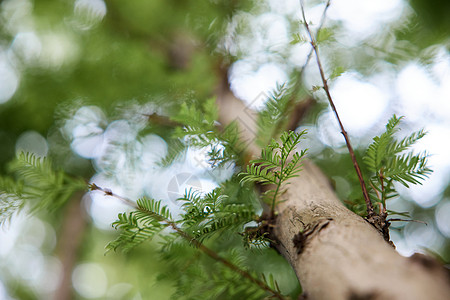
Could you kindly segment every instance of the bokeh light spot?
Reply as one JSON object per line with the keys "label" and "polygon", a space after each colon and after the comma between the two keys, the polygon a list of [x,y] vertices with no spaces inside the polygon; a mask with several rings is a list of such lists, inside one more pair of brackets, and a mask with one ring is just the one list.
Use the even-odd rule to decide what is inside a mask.
{"label": "bokeh light spot", "polygon": [[13,96],[17,89],[19,84],[19,77],[16,71],[9,62],[6,58],[5,54],[0,52],[0,104],[7,102]]}
{"label": "bokeh light spot", "polygon": [[100,265],[93,263],[84,263],[78,265],[74,270],[72,274],[72,278],[73,286],[77,293],[83,297],[91,299],[94,298],[99,298],[104,296],[107,290],[108,283],[105,271],[103,269]]}
{"label": "bokeh light spot", "polygon": [[436,216],[435,214],[436,222],[437,226],[441,233],[447,237],[448,238],[450,238],[450,200],[449,202],[447,198],[447,201],[444,200],[442,203],[437,206],[436,211]]}
{"label": "bokeh light spot", "polygon": [[43,157],[47,155],[48,149],[48,144],[45,138],[36,131],[28,131],[22,134],[21,134],[16,143],[16,152],[30,152],[38,156]]}

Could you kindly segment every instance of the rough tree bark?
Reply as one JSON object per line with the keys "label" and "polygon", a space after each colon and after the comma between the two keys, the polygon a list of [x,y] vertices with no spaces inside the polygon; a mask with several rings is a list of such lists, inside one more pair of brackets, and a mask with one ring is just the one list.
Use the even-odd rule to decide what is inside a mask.
{"label": "rough tree bark", "polygon": [[[362,218],[346,208],[336,196],[327,179],[315,165],[309,161],[305,161],[300,176],[292,179],[287,192],[283,198],[287,200],[277,205],[277,216],[272,236],[276,241],[275,247],[287,260],[295,271],[304,291],[303,299],[372,299],[450,299],[450,277],[447,270],[431,258],[417,254],[410,258],[401,257],[376,229]],[[217,103],[219,107],[221,123],[226,124],[234,120],[240,124],[242,140],[249,142],[247,150],[253,156],[260,156],[260,150],[253,142],[256,130],[255,114],[233,95],[229,88],[227,80],[222,80],[217,89]]]}

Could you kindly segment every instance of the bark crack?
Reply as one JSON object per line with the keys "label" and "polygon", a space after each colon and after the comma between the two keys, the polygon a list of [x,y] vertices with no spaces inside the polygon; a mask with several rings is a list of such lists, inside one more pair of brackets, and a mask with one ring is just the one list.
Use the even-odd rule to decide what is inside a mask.
{"label": "bark crack", "polygon": [[307,225],[304,229],[295,235],[294,234],[293,240],[294,246],[297,250],[297,254],[300,255],[303,251],[310,239],[316,235],[323,229],[327,227],[333,219],[331,218],[326,218],[324,219],[320,219],[312,223]]}

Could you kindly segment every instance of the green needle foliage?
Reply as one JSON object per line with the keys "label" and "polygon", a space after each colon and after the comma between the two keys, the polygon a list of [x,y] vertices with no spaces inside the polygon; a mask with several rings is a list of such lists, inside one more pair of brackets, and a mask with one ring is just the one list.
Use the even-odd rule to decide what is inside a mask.
{"label": "green needle foliage", "polygon": [[271,184],[275,185],[275,189],[268,190],[264,195],[263,201],[270,205],[273,215],[275,206],[278,200],[279,195],[283,193],[283,187],[290,178],[297,177],[298,173],[301,169],[301,162],[307,150],[302,150],[299,152],[294,151],[301,140],[306,131],[298,133],[290,131],[282,134],[280,138],[281,144],[274,139],[271,142],[266,148],[262,150],[261,158],[250,161],[251,164],[247,166],[247,171],[242,173],[243,177],[241,183],[252,182],[257,182],[263,185]]}
{"label": "green needle foliage", "polygon": [[25,153],[21,152],[17,156],[15,160],[10,163],[9,168],[10,177],[0,177],[0,224],[4,223],[27,204],[30,205],[31,211],[37,211],[43,209],[54,211],[60,207],[77,191],[86,189],[86,184],[83,179],[71,177],[62,170],[55,171],[49,159],[44,157],[38,157],[31,153]]}
{"label": "green needle foliage", "polygon": [[145,198],[138,200],[136,210],[128,213],[120,213],[117,220],[112,224],[114,228],[120,230],[120,234],[118,238],[106,246],[107,250],[116,250],[120,247],[125,253],[145,241],[150,240],[163,229],[170,226],[172,228],[180,226],[180,233],[184,234],[197,242],[202,242],[206,239],[213,237],[217,233],[228,235],[239,233],[242,234],[245,224],[257,219],[254,209],[251,205],[245,204],[233,203],[225,201],[228,197],[221,194],[221,188],[218,188],[205,195],[191,189],[182,197],[178,200],[184,202],[182,206],[185,213],[181,215],[181,219],[176,221],[173,220],[167,207],[161,205],[161,201]]}
{"label": "green needle foliage", "polygon": [[[187,249],[184,244],[179,243],[175,243],[170,249],[166,249],[162,254],[162,258],[169,263],[170,270],[160,275],[160,279],[170,280],[176,286],[176,290],[171,299],[177,299],[250,299],[258,300],[270,297],[267,292],[222,264],[204,255],[198,255],[193,248]],[[246,269],[247,265],[247,258],[242,252],[226,249],[227,251],[218,250],[218,253],[232,263],[242,269]],[[252,276],[257,277],[257,273],[252,272]],[[173,270],[180,270],[174,273]]]}
{"label": "green needle foliage", "polygon": [[217,188],[204,196],[192,189],[186,192],[184,196],[178,200],[186,202],[182,206],[185,212],[183,219],[183,229],[194,237],[196,240],[201,241],[212,236],[217,233],[228,234],[238,233],[242,232],[244,225],[249,222],[258,219],[252,206],[245,204],[231,203],[226,201],[228,197],[225,195],[221,195],[221,189]]}
{"label": "green needle foliage", "polygon": [[[221,238],[225,235],[231,240],[243,232],[245,224],[257,219],[252,205],[232,203],[229,197],[221,194],[222,189],[218,188],[207,194],[203,195],[191,189],[179,200],[184,202],[182,206],[185,213],[180,216],[180,220],[174,221],[166,206],[161,206],[161,202],[146,198],[138,199],[135,211],[119,214],[118,220],[113,223],[113,227],[120,231],[119,237],[106,246],[107,251],[120,249],[126,252],[143,243],[150,240],[159,235],[162,246],[161,251],[162,257],[167,260],[169,265],[181,263],[184,271],[176,276],[177,290],[173,297],[177,299],[227,299],[234,297],[241,299],[260,299],[267,295],[267,289],[263,289],[248,277],[258,278],[258,275],[250,271],[245,271],[248,275],[244,276],[232,269],[217,258],[219,254],[230,264],[243,270],[247,270],[234,244],[222,247],[220,251],[213,251],[217,261],[211,261],[211,257],[194,254],[182,261],[170,255],[180,250],[184,253],[190,253],[192,248],[199,248],[204,252],[208,253],[203,244],[206,240],[213,237],[215,233],[221,233]],[[278,285],[274,279],[269,276],[269,282],[262,277],[260,281],[279,293]],[[173,232],[161,232],[166,228],[170,228]],[[112,196],[112,192],[106,191]]]}
{"label": "green needle foliage", "polygon": [[395,188],[394,183],[397,182],[407,187],[411,184],[419,184],[433,171],[427,165],[427,153],[414,154],[412,151],[406,152],[412,145],[425,136],[426,133],[422,130],[415,132],[399,141],[394,137],[402,118],[395,115],[387,122],[386,130],[382,135],[374,137],[372,143],[369,147],[363,159],[370,173],[371,171],[370,182],[375,200],[382,203],[385,209],[385,201],[398,195]]}
{"label": "green needle foliage", "polygon": [[[212,167],[222,166],[227,162],[239,160],[241,158],[240,154],[245,150],[244,145],[239,140],[238,128],[234,122],[221,129],[219,128],[217,107],[214,97],[202,103],[195,101],[189,104],[182,103],[176,115],[170,118],[181,125],[175,128],[174,134],[175,138],[182,138],[188,146],[203,148],[207,148],[207,154],[209,158],[209,162]],[[173,160],[169,157],[164,160],[171,161]]]}
{"label": "green needle foliage", "polygon": [[280,85],[277,85],[276,89],[271,93],[263,109],[259,112],[257,122],[258,129],[257,140],[259,146],[263,147],[270,143],[271,138],[278,135],[279,131],[283,126],[287,119],[289,110],[290,99],[292,95],[292,88],[288,88],[288,84],[284,83]]}
{"label": "green needle foliage", "polygon": [[118,219],[112,225],[115,229],[120,230],[120,234],[117,239],[109,243],[106,247],[107,251],[118,249],[120,247],[125,253],[144,242],[150,240],[163,229],[169,226],[172,221],[172,218],[166,206],[161,206],[161,201],[155,201],[154,199],[142,198],[137,201],[137,210],[127,213],[122,213],[118,215]]}
{"label": "green needle foliage", "polygon": [[[206,253],[203,244],[209,241],[216,243],[215,237],[231,241],[239,236],[243,237],[239,246],[227,245],[214,253],[221,253],[221,257],[229,257],[229,262],[243,270],[247,270],[240,260],[236,260],[236,249],[249,249],[251,245],[261,248],[266,247],[270,241],[261,230],[261,218],[256,214],[254,203],[248,202],[236,202],[235,191],[231,192],[227,185],[231,182],[225,182],[222,186],[205,195],[190,188],[180,200],[183,211],[178,220],[173,220],[167,208],[161,205],[161,201],[146,198],[138,200],[136,210],[128,213],[119,214],[118,220],[112,226],[120,231],[119,237],[107,245],[107,250],[121,249],[126,252],[145,241],[149,241],[157,235],[161,236],[162,250],[171,265],[178,261],[168,254],[182,247],[184,252],[189,251],[185,246],[193,246]],[[187,299],[227,299],[231,298],[248,299],[259,299],[268,293],[248,277],[259,278],[275,294],[281,292],[273,276],[258,276],[249,271],[247,276],[243,276],[219,260],[213,262],[214,270],[212,274],[211,262],[206,263],[203,256],[194,255],[187,261],[183,260],[184,275],[178,276],[176,297]],[[296,152],[295,150],[305,132],[297,133],[291,131],[283,133],[279,143],[274,140],[262,152],[262,157],[251,162],[241,182],[258,182],[275,185],[275,190],[265,194],[270,195],[273,208],[287,180],[296,176],[301,167],[300,163],[306,151]],[[247,227],[250,222],[256,223],[259,227]],[[174,232],[168,234],[165,228],[171,228]],[[245,185],[236,185],[241,189],[246,189]]]}

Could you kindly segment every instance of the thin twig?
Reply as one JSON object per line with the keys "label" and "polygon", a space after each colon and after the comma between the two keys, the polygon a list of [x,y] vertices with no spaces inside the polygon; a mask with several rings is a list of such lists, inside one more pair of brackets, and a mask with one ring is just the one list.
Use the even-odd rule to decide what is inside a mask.
{"label": "thin twig", "polygon": [[91,183],[90,185],[89,183],[89,189],[92,191],[99,190],[97,191],[102,191],[105,195],[114,197],[115,198],[121,201],[135,209],[139,209],[138,208],[137,204],[129,199],[125,198],[113,193],[110,189],[97,186],[95,183]]}
{"label": "thin twig", "polygon": [[392,221],[396,221],[411,222],[419,223],[423,224],[428,225],[426,222],[418,220],[410,220],[406,219],[394,218],[390,218],[392,219],[388,219],[386,220],[390,222]]}
{"label": "thin twig", "polygon": [[[308,33],[310,40],[311,46],[315,53],[316,59],[320,74],[323,84],[323,88],[326,94],[330,105],[336,117],[343,135],[355,169],[361,186],[364,198],[366,203],[367,211],[369,217],[374,215],[374,209],[369,196],[363,177],[352,146],[350,140],[346,131],[341,121],[331,96],[328,85],[319,56],[317,44],[306,19],[303,0],[300,0],[300,3],[304,25]],[[329,6],[329,1],[326,5]]]}
{"label": "thin twig", "polygon": [[[331,0],[328,0],[322,14],[320,22],[316,32],[316,36],[318,35],[324,24],[326,19],[326,14],[331,2]],[[302,67],[299,73],[299,77],[301,77],[310,61],[314,52],[314,48],[312,47],[309,52],[305,63]],[[301,84],[301,80],[299,80],[300,82]]]}
{"label": "thin twig", "polygon": [[[305,62],[298,72],[298,78],[295,82],[292,89],[291,96],[288,102],[288,107],[293,107],[292,112],[289,118],[288,125],[285,127],[289,130],[294,130],[297,128],[300,121],[304,116],[307,110],[311,107],[314,102],[314,98],[310,97],[303,100],[299,103],[296,103],[296,97],[298,93],[303,85],[302,78],[307,66],[311,59],[314,51],[312,47],[308,54]],[[326,14],[331,0],[328,0],[325,8],[322,14],[321,19],[316,34],[320,31],[324,24],[326,19]],[[278,124],[278,129],[281,124]],[[274,131],[277,132],[277,130]]]}
{"label": "thin twig", "polygon": [[[278,299],[282,300],[286,299],[283,295],[269,287],[266,283],[252,276],[251,274],[237,266],[228,260],[222,257],[213,250],[203,244],[197,240],[177,226],[175,222],[166,219],[161,218],[160,222],[166,223],[168,225],[183,238],[189,242],[193,244],[205,254],[211,258],[221,263],[230,269],[238,273],[252,282],[256,284],[264,290],[274,295]],[[126,198],[121,196],[114,193],[109,189],[104,188],[100,187],[93,183],[89,185],[92,191],[96,190],[104,192],[108,196],[116,198],[135,209],[142,211],[140,207],[134,202]]]}

